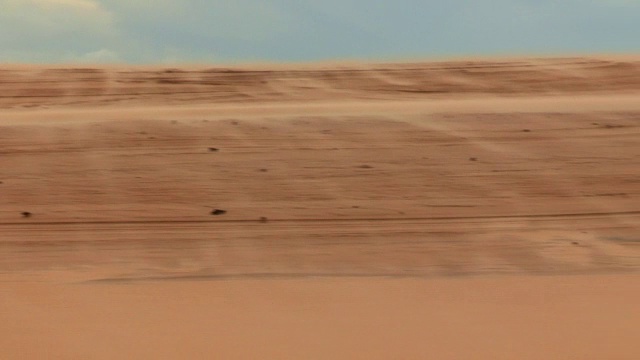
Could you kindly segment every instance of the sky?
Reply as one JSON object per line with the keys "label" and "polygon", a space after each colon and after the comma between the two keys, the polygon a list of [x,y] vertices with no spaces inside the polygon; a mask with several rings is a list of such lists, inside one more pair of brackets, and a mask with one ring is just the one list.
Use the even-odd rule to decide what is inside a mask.
{"label": "sky", "polygon": [[333,59],[390,60],[488,55],[549,55],[587,53],[640,53],[640,0],[0,0],[0,63],[124,63],[141,64],[323,61]]}

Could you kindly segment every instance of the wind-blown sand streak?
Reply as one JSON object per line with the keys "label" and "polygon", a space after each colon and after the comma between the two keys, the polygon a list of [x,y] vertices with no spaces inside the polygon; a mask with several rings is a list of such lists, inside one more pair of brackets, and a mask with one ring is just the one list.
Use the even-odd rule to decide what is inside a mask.
{"label": "wind-blown sand streak", "polygon": [[85,68],[0,66],[0,337],[0,357],[11,359],[173,359],[177,358],[284,359],[425,359],[637,359],[640,355],[637,343],[640,255],[640,65],[636,58],[599,58],[469,61],[410,64],[273,66],[171,69],[132,67]]}

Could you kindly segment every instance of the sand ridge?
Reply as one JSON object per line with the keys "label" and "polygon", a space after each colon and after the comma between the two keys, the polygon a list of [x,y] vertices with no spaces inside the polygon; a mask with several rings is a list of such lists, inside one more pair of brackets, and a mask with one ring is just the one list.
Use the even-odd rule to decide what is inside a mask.
{"label": "sand ridge", "polygon": [[640,61],[635,57],[574,57],[567,58],[455,61],[419,63],[363,64],[288,66],[219,66],[180,68],[137,67],[115,66],[110,67],[20,66],[0,66],[0,82],[2,89],[0,96],[0,108],[22,108],[84,106],[108,106],[126,104],[150,104],[157,105],[315,101],[343,100],[347,99],[374,100],[441,99],[455,97],[491,95],[511,96],[623,93],[638,93],[640,81]]}
{"label": "sand ridge", "polygon": [[251,358],[370,359],[406,358],[477,359],[637,359],[640,351],[636,344],[640,227],[640,66],[635,58],[588,57],[372,65],[368,64],[176,69],[130,67],[93,68],[5,66],[0,73],[0,347],[9,359],[152,358]]}

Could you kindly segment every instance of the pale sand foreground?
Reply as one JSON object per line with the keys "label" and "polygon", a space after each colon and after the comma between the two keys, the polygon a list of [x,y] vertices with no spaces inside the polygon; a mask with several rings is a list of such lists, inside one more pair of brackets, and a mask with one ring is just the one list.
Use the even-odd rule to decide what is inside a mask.
{"label": "pale sand foreground", "polygon": [[[640,358],[640,275],[640,62],[636,59],[561,59],[241,69],[50,69],[16,66],[0,70],[0,359],[212,358],[263,359],[635,359]],[[212,216],[212,209],[225,209],[225,215]]]}
{"label": "pale sand foreground", "polygon": [[588,276],[469,278],[403,279],[368,279],[243,280],[203,282],[166,282],[131,285],[113,284],[82,285],[39,283],[2,283],[0,305],[3,331],[0,342],[3,359],[408,359],[489,359],[493,360],[584,359],[638,359],[638,323],[638,275]]}

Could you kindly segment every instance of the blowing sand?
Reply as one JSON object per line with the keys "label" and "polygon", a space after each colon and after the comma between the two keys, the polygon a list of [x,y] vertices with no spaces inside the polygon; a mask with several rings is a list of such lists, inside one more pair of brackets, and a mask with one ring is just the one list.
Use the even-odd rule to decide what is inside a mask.
{"label": "blowing sand", "polygon": [[166,69],[132,67],[92,68],[5,66],[0,71],[0,359],[211,359],[640,359],[640,232],[640,61],[630,57],[496,60],[405,64]]}

